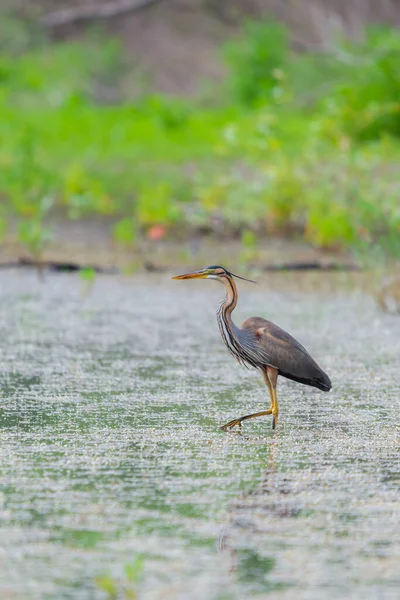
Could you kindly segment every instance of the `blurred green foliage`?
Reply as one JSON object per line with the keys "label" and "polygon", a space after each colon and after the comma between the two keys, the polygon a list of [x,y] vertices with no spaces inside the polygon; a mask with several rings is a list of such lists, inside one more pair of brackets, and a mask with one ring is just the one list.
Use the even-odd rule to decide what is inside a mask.
{"label": "blurred green foliage", "polygon": [[128,99],[119,95],[119,78],[124,66],[119,44],[93,33],[84,42],[70,41],[49,45],[36,31],[30,32],[16,21],[0,25],[0,236],[5,236],[8,222],[17,223],[18,239],[38,261],[51,234],[48,223],[55,214],[77,220],[94,214],[113,218],[112,234],[117,243],[131,247],[150,226],[163,223],[172,236],[177,229],[205,226],[222,221],[228,234],[240,232],[246,252],[251,256],[257,237],[267,231],[301,235],[314,244],[325,247],[366,247],[374,243],[391,252],[400,253],[400,181],[398,174],[400,123],[400,32],[386,28],[369,28],[362,43],[339,40],[329,52],[294,54],[290,48],[284,27],[271,21],[246,24],[239,39],[231,42],[223,50],[228,72],[213,105],[150,94]]}
{"label": "blurred green foliage", "polygon": [[280,81],[289,63],[289,49],[288,34],[284,26],[273,22],[246,22],[240,38],[226,44],[224,51],[225,59],[229,67],[229,76],[226,83],[227,91],[230,97],[245,107],[254,106],[261,102],[272,101],[281,99],[281,90]]}

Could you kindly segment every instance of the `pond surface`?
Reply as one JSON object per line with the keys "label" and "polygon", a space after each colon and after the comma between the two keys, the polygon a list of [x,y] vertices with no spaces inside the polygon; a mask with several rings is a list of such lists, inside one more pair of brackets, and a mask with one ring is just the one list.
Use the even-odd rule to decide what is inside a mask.
{"label": "pond surface", "polygon": [[281,414],[277,430],[272,432],[270,417],[244,422],[242,434],[221,432],[218,426],[233,418],[270,405],[260,373],[238,366],[221,343],[214,313],[223,290],[213,281],[171,282],[168,277],[98,278],[89,292],[77,275],[48,275],[43,284],[29,271],[3,271],[0,275],[0,424],[1,428],[0,497],[0,597],[19,600],[131,598],[135,589],[138,600],[175,599],[223,600],[251,598],[302,599],[398,599],[400,582],[399,409],[400,385],[400,317],[380,313],[371,299],[356,292],[322,293],[313,284],[309,292],[299,291],[295,284],[280,292],[273,282],[257,287],[241,283],[236,323],[251,315],[265,316],[286,329],[301,341],[332,378],[333,390],[328,394],[279,378],[278,387]]}

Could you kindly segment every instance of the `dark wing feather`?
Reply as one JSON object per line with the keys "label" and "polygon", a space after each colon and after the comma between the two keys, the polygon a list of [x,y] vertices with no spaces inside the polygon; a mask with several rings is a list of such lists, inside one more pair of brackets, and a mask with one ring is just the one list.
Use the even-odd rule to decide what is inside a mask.
{"label": "dark wing feather", "polygon": [[257,360],[258,366],[272,366],[278,369],[279,373],[284,377],[327,391],[331,388],[331,383],[329,378],[317,364],[307,351],[298,341],[285,331],[271,322],[258,317],[252,317],[244,322],[240,329],[242,336],[241,342],[246,351],[252,358]]}

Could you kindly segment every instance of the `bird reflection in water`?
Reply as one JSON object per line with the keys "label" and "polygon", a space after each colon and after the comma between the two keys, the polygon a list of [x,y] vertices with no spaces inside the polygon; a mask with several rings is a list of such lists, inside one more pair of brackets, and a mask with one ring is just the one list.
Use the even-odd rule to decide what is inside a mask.
{"label": "bird reflection in water", "polygon": [[230,515],[229,522],[223,527],[217,540],[217,550],[221,557],[225,555],[228,560],[228,572],[235,577],[235,581],[245,585],[257,586],[265,591],[271,591],[280,584],[272,583],[268,575],[275,567],[275,557],[258,551],[260,537],[267,535],[275,528],[280,519],[291,518],[298,514],[299,508],[294,501],[291,480],[287,477],[282,478],[277,470],[278,455],[280,439],[279,434],[269,441],[266,446],[267,454],[267,464],[261,481],[256,488],[246,493],[235,501],[231,506],[229,510]]}

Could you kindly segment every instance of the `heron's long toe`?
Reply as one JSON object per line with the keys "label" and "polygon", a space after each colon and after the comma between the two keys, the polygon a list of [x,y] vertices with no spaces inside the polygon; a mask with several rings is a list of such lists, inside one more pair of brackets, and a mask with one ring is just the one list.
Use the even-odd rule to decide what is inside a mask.
{"label": "heron's long toe", "polygon": [[241,429],[242,418],[238,418],[231,421],[220,427],[220,429],[227,432],[227,431],[231,431],[237,424]]}
{"label": "heron's long toe", "polygon": [[235,419],[220,427],[220,429],[226,431],[230,431],[237,425],[241,428],[241,422],[245,420],[267,415],[274,414],[274,424],[276,418],[277,420],[278,410],[274,411],[273,405],[268,410],[255,413],[248,415],[243,416],[239,418]]}

